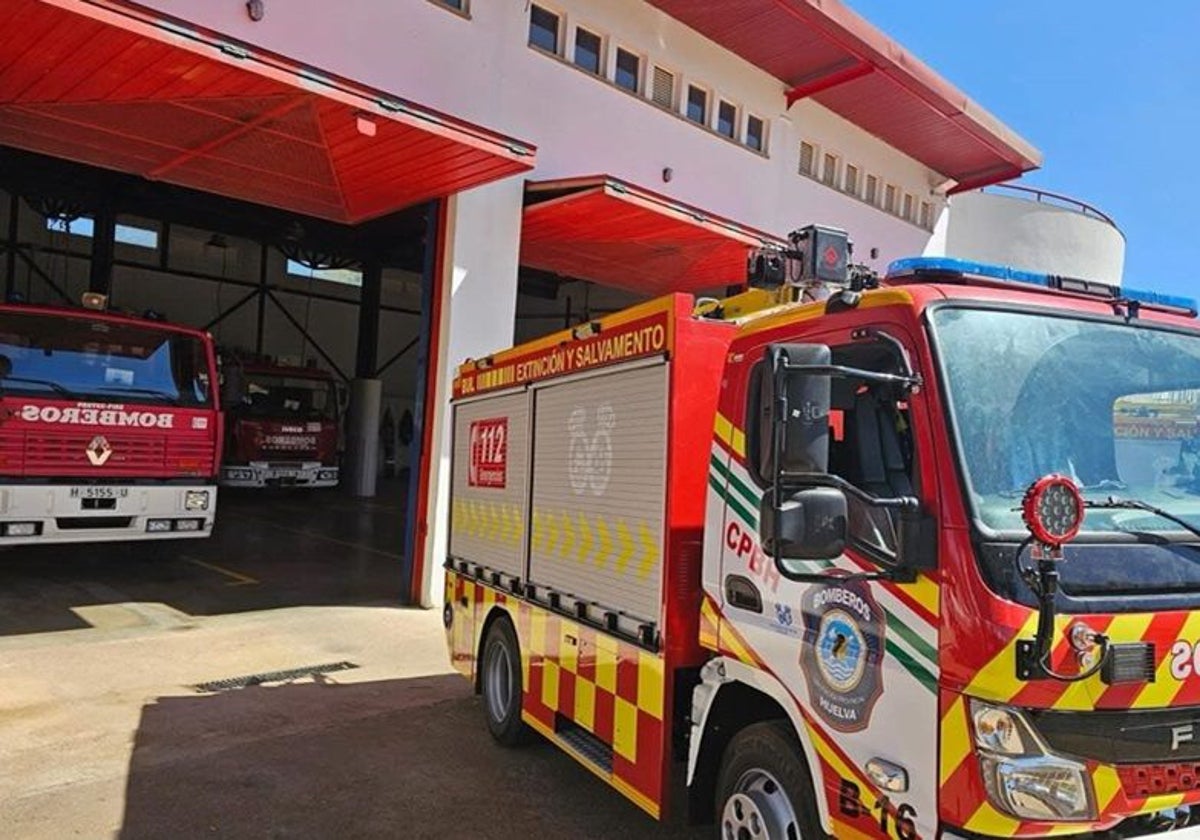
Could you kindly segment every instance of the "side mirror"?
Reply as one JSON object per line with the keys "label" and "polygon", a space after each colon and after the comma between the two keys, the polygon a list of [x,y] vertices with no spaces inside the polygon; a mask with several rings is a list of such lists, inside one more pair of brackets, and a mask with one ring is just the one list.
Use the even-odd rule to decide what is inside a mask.
{"label": "side mirror", "polygon": [[779,472],[793,474],[823,474],[828,472],[829,444],[829,415],[831,399],[831,377],[827,374],[803,372],[796,367],[825,367],[831,364],[831,351],[827,345],[774,344],[767,347],[759,397],[758,416],[758,460],[762,476],[769,479]]}
{"label": "side mirror", "polygon": [[[812,487],[796,492],[776,505],[773,488],[766,491],[761,502],[759,524],[761,545],[765,553],[778,561],[791,560],[828,560],[836,558],[844,552],[848,531],[847,499],[840,489],[828,487]],[[779,541],[777,546],[775,541],[777,533]]]}

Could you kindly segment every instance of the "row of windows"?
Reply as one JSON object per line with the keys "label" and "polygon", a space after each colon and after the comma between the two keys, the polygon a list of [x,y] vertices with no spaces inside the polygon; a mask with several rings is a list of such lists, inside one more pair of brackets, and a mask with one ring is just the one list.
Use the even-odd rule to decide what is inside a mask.
{"label": "row of windows", "polygon": [[679,73],[648,60],[639,53],[617,45],[610,55],[605,37],[582,26],[574,26],[568,42],[564,15],[544,7],[532,4],[530,11],[529,45],[569,61],[581,69],[632,93],[644,96],[655,104],[760,153],[766,153],[766,123],[761,117],[747,112],[731,101],[714,95],[708,88],[694,83],[682,85]]}
{"label": "row of windows", "polygon": [[933,206],[930,201],[918,200],[917,196],[892,183],[886,183],[877,175],[865,172],[860,166],[846,162],[834,151],[820,149],[816,144],[806,141],[800,141],[799,173],[824,184],[926,229],[933,229]]}

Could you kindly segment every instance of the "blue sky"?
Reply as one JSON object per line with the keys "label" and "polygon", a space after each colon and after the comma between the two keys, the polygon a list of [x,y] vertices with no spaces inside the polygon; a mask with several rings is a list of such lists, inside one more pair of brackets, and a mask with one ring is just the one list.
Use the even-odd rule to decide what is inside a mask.
{"label": "blue sky", "polygon": [[1200,4],[1183,0],[1147,0],[1133,5],[1106,0],[848,0],[849,4],[1039,148],[1045,157],[1042,169],[1026,175],[1021,182],[1079,198],[1105,211],[1127,235],[1125,282],[1133,286],[1200,296],[1195,251],[1200,248],[1200,161],[1191,159],[1200,149],[1200,52],[1194,43],[1200,28]]}

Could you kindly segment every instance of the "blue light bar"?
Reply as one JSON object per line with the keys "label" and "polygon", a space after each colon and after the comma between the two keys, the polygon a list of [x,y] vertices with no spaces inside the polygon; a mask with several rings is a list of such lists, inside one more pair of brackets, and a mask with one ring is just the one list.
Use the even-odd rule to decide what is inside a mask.
{"label": "blue light bar", "polygon": [[997,281],[1024,284],[1051,290],[1077,293],[1117,300],[1131,300],[1144,304],[1187,311],[1194,316],[1200,311],[1200,304],[1193,298],[1070,278],[950,257],[914,257],[894,261],[888,266],[887,279],[896,279],[918,275],[952,275],[956,278],[971,276]]}

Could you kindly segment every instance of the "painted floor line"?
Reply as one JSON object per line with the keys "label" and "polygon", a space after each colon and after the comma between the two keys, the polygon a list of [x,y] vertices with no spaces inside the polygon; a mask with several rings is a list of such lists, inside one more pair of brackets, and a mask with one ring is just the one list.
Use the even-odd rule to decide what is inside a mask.
{"label": "painted floor line", "polygon": [[195,565],[205,568],[223,575],[232,579],[225,585],[232,586],[257,585],[261,582],[257,579],[252,577],[221,566],[186,555],[181,555],[182,559]]}
{"label": "painted floor line", "polygon": [[259,523],[303,537],[322,540],[358,550],[386,557],[392,559],[402,559],[400,554],[386,551],[361,544],[335,538],[319,532],[292,528],[265,518],[252,516],[239,512],[234,512],[227,515]]}

